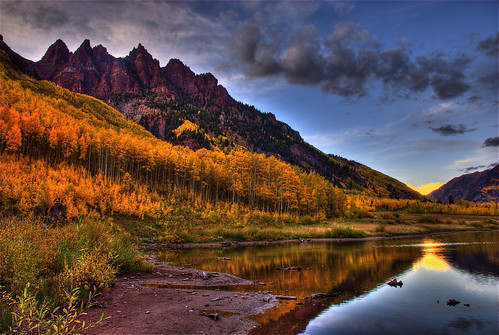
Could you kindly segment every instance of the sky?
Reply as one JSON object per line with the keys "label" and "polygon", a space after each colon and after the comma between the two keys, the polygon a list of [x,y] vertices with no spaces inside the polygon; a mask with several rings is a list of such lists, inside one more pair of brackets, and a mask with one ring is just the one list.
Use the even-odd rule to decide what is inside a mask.
{"label": "sky", "polygon": [[498,163],[498,1],[183,1],[94,1],[71,0],[63,1],[0,1],[0,32],[8,45],[25,58],[38,61],[56,39],[62,39],[73,53],[86,38],[94,46],[101,44],[115,57],[124,57],[140,42],[164,67],[172,57],[180,59],[196,73],[211,72],[236,100],[252,105],[263,112],[270,112],[299,132],[304,139],[324,152],[354,160],[414,186],[438,185],[463,174],[490,168]]}

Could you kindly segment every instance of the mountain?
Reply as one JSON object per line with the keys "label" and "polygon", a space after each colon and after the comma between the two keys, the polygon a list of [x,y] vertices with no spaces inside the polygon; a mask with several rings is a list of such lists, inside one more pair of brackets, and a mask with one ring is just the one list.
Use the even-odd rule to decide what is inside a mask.
{"label": "mountain", "polygon": [[492,201],[499,202],[499,165],[496,165],[494,168],[480,172],[476,172],[469,174],[462,175],[451,180],[427,196],[436,202],[439,198],[444,203],[448,203],[450,195],[456,201],[460,199],[476,202],[485,202]]}
{"label": "mountain", "polygon": [[286,124],[277,120],[274,114],[260,112],[254,107],[235,101],[211,73],[196,74],[178,59],[172,59],[164,67],[140,44],[125,57],[117,58],[109,54],[102,44],[92,48],[89,40],[85,40],[74,53],[70,52],[64,42],[60,40],[51,45],[40,61],[32,62],[12,51],[0,37],[0,50],[4,50],[22,71],[36,78],[51,81],[67,89],[95,97],[115,108],[128,118],[137,122],[157,137],[168,142],[187,146],[194,150],[217,148],[225,152],[237,147],[243,147],[252,152],[270,155],[308,171],[315,171],[339,187],[361,191],[380,197],[422,199],[421,195],[394,179],[359,163],[334,155],[327,155],[304,141],[299,133]]}

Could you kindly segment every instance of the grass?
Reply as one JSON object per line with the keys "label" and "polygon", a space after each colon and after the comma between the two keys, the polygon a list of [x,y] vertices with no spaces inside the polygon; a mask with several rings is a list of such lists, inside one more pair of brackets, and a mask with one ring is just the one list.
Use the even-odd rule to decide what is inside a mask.
{"label": "grass", "polygon": [[229,241],[271,241],[304,238],[334,238],[407,235],[446,231],[456,231],[498,229],[499,223],[487,216],[467,215],[410,213],[402,211],[394,212],[366,212],[359,218],[328,220],[316,218],[308,216],[281,220],[269,214],[252,214],[235,218],[225,215],[209,216],[209,220],[204,220],[203,217],[193,218],[188,226],[176,225],[177,229],[166,225],[157,230],[157,243],[203,243]]}
{"label": "grass", "polygon": [[52,227],[46,227],[43,222],[31,216],[24,217],[0,217],[0,280],[0,292],[4,298],[10,297],[14,303],[0,303],[0,333],[7,330],[15,320],[13,313],[11,318],[9,313],[19,309],[19,297],[26,296],[26,288],[31,286],[30,293],[42,309],[51,310],[61,303],[67,303],[67,292],[77,292],[77,296],[72,296],[72,299],[85,299],[98,290],[108,287],[119,273],[136,272],[150,269],[139,252],[137,242],[134,238],[111,219],[88,218]]}

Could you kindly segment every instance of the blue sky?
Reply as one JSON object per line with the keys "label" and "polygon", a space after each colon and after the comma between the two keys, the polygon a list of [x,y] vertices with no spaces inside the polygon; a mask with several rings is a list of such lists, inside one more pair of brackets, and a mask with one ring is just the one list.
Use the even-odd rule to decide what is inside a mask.
{"label": "blue sky", "polygon": [[182,1],[0,1],[0,33],[11,48],[28,59],[39,60],[50,44],[60,37],[73,52],[87,37],[93,46],[103,44],[114,57],[124,56],[141,42],[163,67],[170,58],[179,58],[196,73],[212,72],[235,99],[253,105],[263,112],[270,112],[300,132],[304,139],[323,151],[360,162],[409,184],[418,186],[434,182],[443,183],[462,174],[485,169],[498,162],[498,1],[488,1]]}

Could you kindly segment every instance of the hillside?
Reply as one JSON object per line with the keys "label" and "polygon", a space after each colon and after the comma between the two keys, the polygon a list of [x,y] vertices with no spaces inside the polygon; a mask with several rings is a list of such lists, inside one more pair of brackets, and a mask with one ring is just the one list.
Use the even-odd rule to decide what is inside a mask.
{"label": "hillside", "polygon": [[448,203],[450,195],[456,201],[460,199],[476,202],[488,202],[490,201],[499,202],[499,165],[497,165],[491,169],[464,175],[454,178],[439,188],[428,195],[429,198],[435,201],[441,200],[444,203]]}
{"label": "hillside", "polygon": [[343,214],[347,207],[344,193],[316,173],[308,173],[272,157],[235,148],[228,152],[202,149],[195,151],[183,146],[176,146],[156,138],[139,125],[125,118],[122,114],[94,98],[69,91],[47,81],[38,81],[20,73],[4,52],[0,52],[0,69],[2,89],[0,97],[0,205],[18,211],[46,211],[58,197],[68,208],[69,218],[94,212],[102,214],[120,213],[128,215],[157,217],[169,215],[173,209],[171,203],[177,201],[186,202],[191,206],[220,206],[224,208],[235,206],[246,209],[285,214],[338,216]]}
{"label": "hillside", "polygon": [[227,153],[238,146],[256,153],[270,155],[308,171],[315,171],[338,187],[362,191],[372,195],[384,197],[422,199],[420,195],[398,181],[359,163],[333,155],[326,155],[303,140],[298,132],[278,120],[270,113],[262,113],[254,107],[235,101],[211,73],[196,75],[178,59],[173,59],[162,68],[140,43],[125,58],[115,58],[101,45],[92,48],[88,39],[72,54],[62,40],[58,40],[52,45],[40,61],[34,62],[25,59],[13,51],[2,40],[0,46],[23,72],[40,79],[52,81],[75,92],[91,95],[109,104],[128,118],[134,120],[157,137],[173,144],[183,144],[196,151],[202,148],[211,150],[217,148]]}

